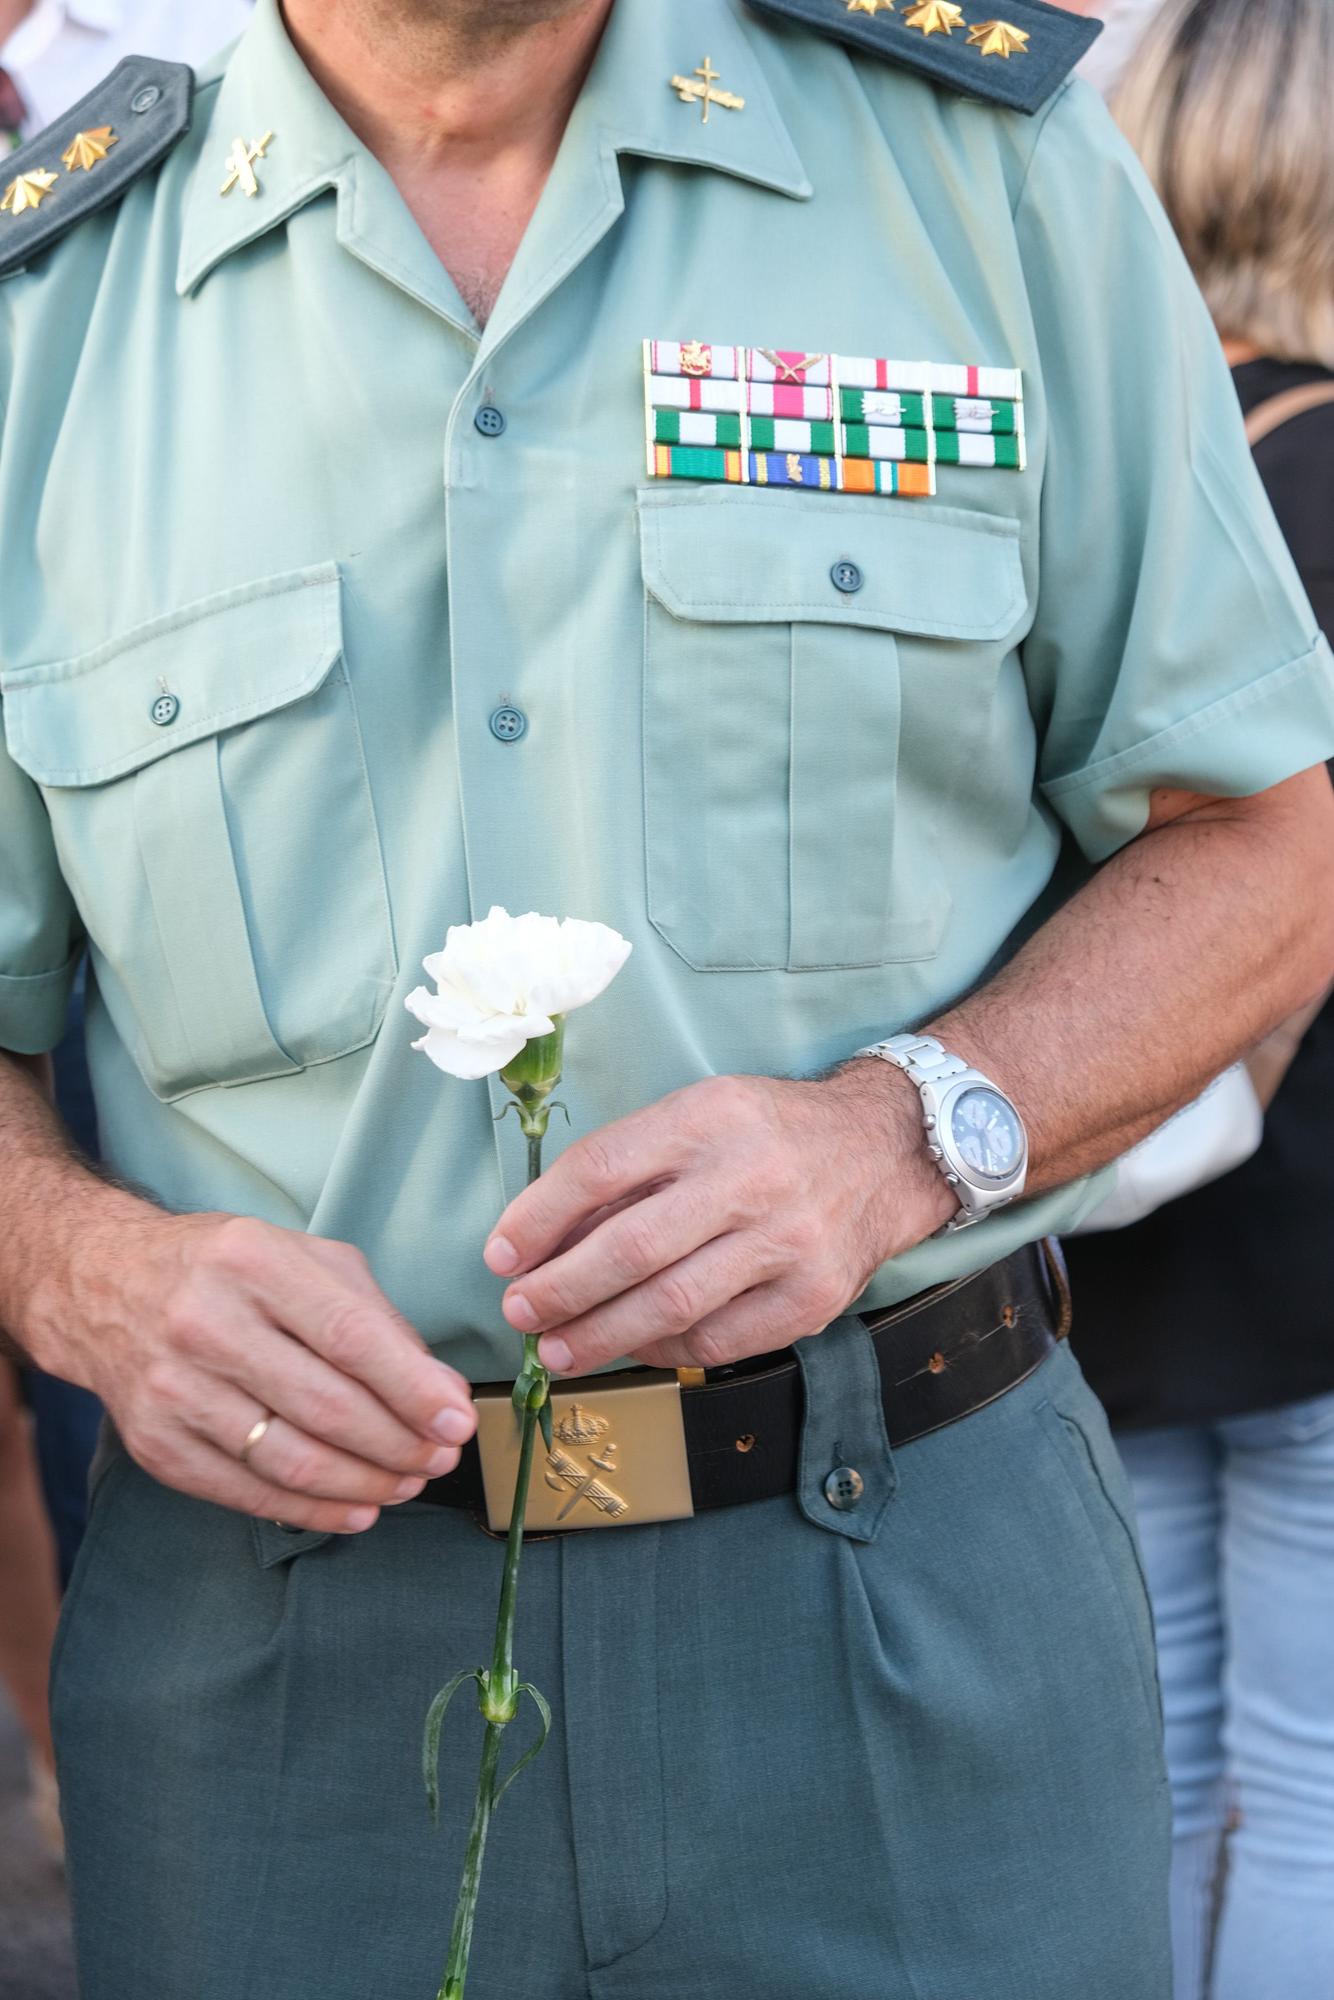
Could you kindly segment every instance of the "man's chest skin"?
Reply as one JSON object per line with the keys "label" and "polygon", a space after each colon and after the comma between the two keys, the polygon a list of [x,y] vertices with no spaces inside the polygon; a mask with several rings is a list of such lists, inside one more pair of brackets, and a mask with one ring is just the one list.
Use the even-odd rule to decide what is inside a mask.
{"label": "man's chest skin", "polygon": [[526,167],[517,172],[458,174],[429,168],[396,172],[396,182],[425,239],[446,270],[479,328],[489,319],[541,194],[546,173]]}

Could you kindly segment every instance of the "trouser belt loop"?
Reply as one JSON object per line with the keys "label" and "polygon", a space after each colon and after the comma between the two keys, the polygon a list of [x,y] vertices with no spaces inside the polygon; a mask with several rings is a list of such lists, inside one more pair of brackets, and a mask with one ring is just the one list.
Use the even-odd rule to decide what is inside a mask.
{"label": "trouser belt loop", "polygon": [[805,1517],[816,1526],[864,1543],[875,1539],[897,1485],[897,1472],[885,1425],[880,1373],[870,1332],[860,1318],[847,1314],[817,1335],[795,1343],[804,1389],[797,1496]]}
{"label": "trouser belt loop", "polygon": [[1039,1246],[1049,1287],[1056,1309],[1055,1339],[1059,1342],[1066,1340],[1070,1335],[1073,1319],[1073,1303],[1067,1264],[1063,1248],[1058,1238],[1049,1236],[1041,1239]]}

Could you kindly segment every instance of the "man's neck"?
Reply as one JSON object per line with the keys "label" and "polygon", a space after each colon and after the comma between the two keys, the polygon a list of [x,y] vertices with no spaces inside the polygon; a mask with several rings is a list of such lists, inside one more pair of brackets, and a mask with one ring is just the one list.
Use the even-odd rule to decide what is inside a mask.
{"label": "man's neck", "polygon": [[330,10],[326,0],[282,0],[288,32],[304,63],[341,115],[388,171],[479,321],[486,319],[555,159],[568,119],[592,60],[614,0],[538,0],[517,9],[529,22],[521,26],[500,3],[489,26],[467,0],[422,9],[405,0],[359,0]]}

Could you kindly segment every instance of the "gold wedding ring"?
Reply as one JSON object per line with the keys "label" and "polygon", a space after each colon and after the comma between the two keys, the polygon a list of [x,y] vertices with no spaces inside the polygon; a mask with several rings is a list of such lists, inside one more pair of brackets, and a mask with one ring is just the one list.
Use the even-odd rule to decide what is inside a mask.
{"label": "gold wedding ring", "polygon": [[265,1435],[273,1420],[272,1413],[262,1416],[251,1428],[239,1452],[239,1459],[243,1464],[248,1462],[251,1453]]}

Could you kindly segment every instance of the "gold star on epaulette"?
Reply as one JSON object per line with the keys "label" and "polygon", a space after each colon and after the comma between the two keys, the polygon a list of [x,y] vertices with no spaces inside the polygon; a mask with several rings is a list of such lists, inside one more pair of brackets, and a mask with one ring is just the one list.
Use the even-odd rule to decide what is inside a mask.
{"label": "gold star on epaulette", "polygon": [[19,175],[9,184],[0,200],[0,212],[7,212],[16,216],[28,209],[36,209],[59,177],[54,172],[40,169]]}
{"label": "gold star on epaulette", "polygon": [[862,12],[873,16],[882,8],[887,11],[895,11],[894,0],[847,0],[847,12]]}
{"label": "gold star on epaulette", "polygon": [[118,142],[117,136],[109,125],[78,132],[62,156],[63,163],[68,171],[72,172],[79,169],[90,170],[98,163],[106,158],[111,147]]}
{"label": "gold star on epaulette", "polygon": [[1013,52],[1026,53],[1030,34],[1002,20],[992,20],[971,26],[967,40],[970,46],[978,47],[983,56],[998,55],[1007,59]]}
{"label": "gold star on epaulette", "polygon": [[951,0],[921,0],[921,4],[913,5],[905,16],[905,25],[919,29],[927,36],[937,32],[943,32],[948,36],[955,28],[964,24],[962,7]]}

